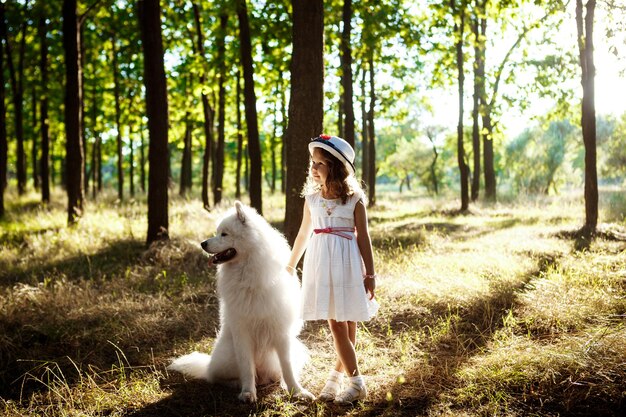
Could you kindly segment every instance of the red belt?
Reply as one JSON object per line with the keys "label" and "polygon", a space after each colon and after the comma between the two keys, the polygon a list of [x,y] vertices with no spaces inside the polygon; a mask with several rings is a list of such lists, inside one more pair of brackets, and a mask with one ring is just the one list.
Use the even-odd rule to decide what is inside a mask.
{"label": "red belt", "polygon": [[314,229],[314,234],[319,234],[323,233],[336,235],[347,239],[351,241],[353,237],[350,234],[342,232],[348,232],[355,233],[355,227],[328,227],[326,228],[318,229]]}

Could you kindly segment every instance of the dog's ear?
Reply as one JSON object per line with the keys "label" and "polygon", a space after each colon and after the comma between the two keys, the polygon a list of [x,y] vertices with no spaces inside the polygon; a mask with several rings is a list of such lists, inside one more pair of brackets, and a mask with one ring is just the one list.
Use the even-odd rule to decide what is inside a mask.
{"label": "dog's ear", "polygon": [[236,201],[235,203],[235,207],[238,219],[243,223],[245,224],[246,220],[246,216],[244,210],[243,204],[239,201]]}

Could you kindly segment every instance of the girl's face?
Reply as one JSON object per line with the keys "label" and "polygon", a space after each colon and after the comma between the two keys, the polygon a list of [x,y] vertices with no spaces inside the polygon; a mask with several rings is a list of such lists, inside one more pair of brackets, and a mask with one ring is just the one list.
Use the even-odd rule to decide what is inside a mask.
{"label": "girl's face", "polygon": [[326,180],[328,176],[329,170],[328,165],[328,161],[323,155],[319,148],[315,148],[311,158],[312,162],[311,167],[311,175],[316,184],[323,186],[326,184]]}

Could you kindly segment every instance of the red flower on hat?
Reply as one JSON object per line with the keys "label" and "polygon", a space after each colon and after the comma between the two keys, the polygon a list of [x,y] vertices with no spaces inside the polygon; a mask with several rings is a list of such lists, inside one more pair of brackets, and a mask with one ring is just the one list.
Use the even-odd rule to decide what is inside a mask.
{"label": "red flower on hat", "polygon": [[331,136],[329,135],[323,134],[319,136],[320,139],[327,140],[331,139]]}

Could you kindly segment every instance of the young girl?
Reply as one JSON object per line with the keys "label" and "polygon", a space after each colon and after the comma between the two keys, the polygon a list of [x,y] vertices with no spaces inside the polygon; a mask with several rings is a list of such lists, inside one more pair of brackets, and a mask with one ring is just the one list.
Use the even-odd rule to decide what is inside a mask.
{"label": "young girl", "polygon": [[[295,241],[287,268],[293,273],[298,262],[306,250],[303,267],[302,286],[302,315],[304,320],[328,320],[338,360],[318,398],[327,401],[344,404],[365,398],[367,393],[363,378],[359,372],[355,350],[357,322],[370,319],[376,312],[378,306],[374,298],[376,285],[372,250],[368,227],[364,193],[354,176],[354,149],[344,140],[335,136],[321,135],[309,143],[311,158],[309,173],[303,193],[305,200],[302,223]],[[343,389],[343,372],[349,376],[349,384]]]}

